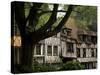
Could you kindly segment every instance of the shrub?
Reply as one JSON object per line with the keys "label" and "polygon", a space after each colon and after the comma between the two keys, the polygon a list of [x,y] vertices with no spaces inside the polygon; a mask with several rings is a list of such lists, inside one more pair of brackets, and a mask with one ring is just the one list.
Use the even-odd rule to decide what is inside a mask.
{"label": "shrub", "polygon": [[51,64],[38,64],[33,66],[33,71],[36,72],[46,72],[53,71],[57,71],[57,67]]}
{"label": "shrub", "polygon": [[84,66],[79,63],[81,62],[75,61],[69,61],[65,63],[65,65],[64,63],[60,69],[61,70],[79,70],[84,69]]}

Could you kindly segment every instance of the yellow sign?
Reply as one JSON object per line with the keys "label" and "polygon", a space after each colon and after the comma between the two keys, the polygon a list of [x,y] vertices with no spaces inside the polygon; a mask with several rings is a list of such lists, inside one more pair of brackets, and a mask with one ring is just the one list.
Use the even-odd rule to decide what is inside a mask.
{"label": "yellow sign", "polygon": [[20,47],[21,45],[21,37],[19,36],[14,36],[11,40],[12,45],[16,47]]}

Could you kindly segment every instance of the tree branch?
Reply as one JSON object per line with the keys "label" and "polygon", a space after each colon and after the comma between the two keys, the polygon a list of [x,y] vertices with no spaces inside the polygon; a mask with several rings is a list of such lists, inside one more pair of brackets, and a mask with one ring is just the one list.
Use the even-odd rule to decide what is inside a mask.
{"label": "tree branch", "polygon": [[58,25],[54,30],[54,32],[58,32],[56,33],[60,32],[60,31],[65,23],[66,23],[70,16],[73,9],[73,5],[69,5],[68,10],[66,13],[66,14],[59,24]]}
{"label": "tree branch", "polygon": [[39,41],[52,36],[57,34],[57,33],[61,31],[62,28],[67,21],[71,14],[73,7],[71,4],[68,8],[67,12],[66,13],[66,14],[62,20],[58,25],[53,31],[50,31],[46,32],[48,31],[42,32],[39,33],[41,34],[37,33],[39,34],[38,37],[38,41]]}
{"label": "tree branch", "polygon": [[29,25],[27,26],[32,26],[32,27],[35,31],[35,27],[38,22],[39,16],[38,17],[38,12],[37,11],[39,10],[36,10],[42,6],[42,3],[37,3],[39,4],[35,3],[34,3],[30,10],[28,17],[26,19],[26,23],[29,22]]}
{"label": "tree branch", "polygon": [[36,32],[40,33],[46,31],[46,30],[51,28],[51,26],[55,23],[57,16],[57,12],[56,12],[58,9],[58,4],[54,4],[54,7],[51,15],[47,23],[44,25],[38,30]]}

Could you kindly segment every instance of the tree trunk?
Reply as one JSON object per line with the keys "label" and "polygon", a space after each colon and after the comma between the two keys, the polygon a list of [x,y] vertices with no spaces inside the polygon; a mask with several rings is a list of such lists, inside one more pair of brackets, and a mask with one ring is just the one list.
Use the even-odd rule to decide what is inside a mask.
{"label": "tree trunk", "polygon": [[21,64],[22,72],[32,72],[32,68],[33,56],[34,48],[35,46],[33,44],[31,39],[29,38],[31,37],[26,36],[24,37],[22,37],[22,48],[21,55],[22,53],[21,58]]}

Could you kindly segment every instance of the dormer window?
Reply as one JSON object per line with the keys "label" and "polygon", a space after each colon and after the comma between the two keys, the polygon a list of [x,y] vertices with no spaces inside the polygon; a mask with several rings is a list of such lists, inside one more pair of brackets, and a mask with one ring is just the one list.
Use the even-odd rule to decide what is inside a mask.
{"label": "dormer window", "polygon": [[63,29],[62,33],[65,34],[67,34],[67,30],[65,29]]}
{"label": "dormer window", "polygon": [[71,36],[71,31],[67,31],[67,36]]}

